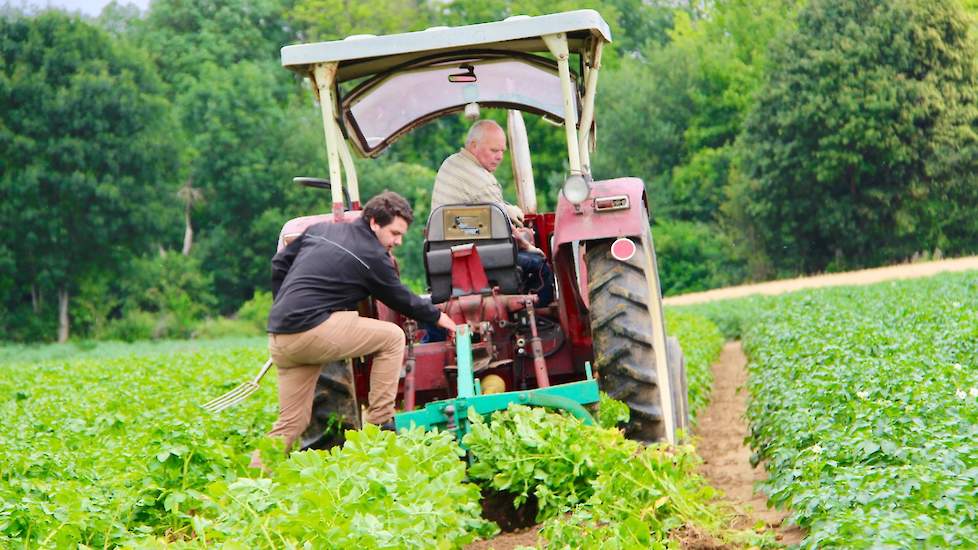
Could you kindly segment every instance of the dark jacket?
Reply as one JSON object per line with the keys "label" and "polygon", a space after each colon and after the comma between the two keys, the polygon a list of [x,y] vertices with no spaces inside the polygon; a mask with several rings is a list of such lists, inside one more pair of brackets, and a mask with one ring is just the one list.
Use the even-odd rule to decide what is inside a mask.
{"label": "dark jacket", "polygon": [[394,310],[417,320],[436,323],[441,313],[429,301],[414,294],[401,283],[388,251],[382,246],[366,220],[359,219],[348,223],[320,223],[311,226],[272,259],[272,289],[274,300],[269,319],[267,332],[282,334],[304,332],[324,322],[333,311],[356,310],[358,303],[370,294]]}

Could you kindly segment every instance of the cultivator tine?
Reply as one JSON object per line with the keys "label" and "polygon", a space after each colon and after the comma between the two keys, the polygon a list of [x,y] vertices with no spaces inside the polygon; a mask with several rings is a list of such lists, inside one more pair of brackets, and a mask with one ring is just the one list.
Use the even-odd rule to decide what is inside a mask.
{"label": "cultivator tine", "polygon": [[224,394],[206,403],[202,404],[202,408],[212,413],[217,413],[234,406],[240,403],[253,393],[258,390],[260,381],[272,364],[272,360],[270,358],[264,365],[254,380],[244,383]]}
{"label": "cultivator tine", "polygon": [[259,387],[249,382],[243,384],[220,396],[202,405],[202,407],[212,413],[216,413],[233,406],[239,403],[256,391]]}

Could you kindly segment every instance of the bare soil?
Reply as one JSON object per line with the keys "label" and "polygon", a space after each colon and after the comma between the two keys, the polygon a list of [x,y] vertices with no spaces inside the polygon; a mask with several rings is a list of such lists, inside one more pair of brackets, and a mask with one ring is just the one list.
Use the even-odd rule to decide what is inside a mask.
{"label": "bare soil", "polygon": [[541,526],[535,526],[530,528],[507,533],[503,533],[492,539],[487,541],[479,541],[465,546],[466,550],[512,550],[521,546],[535,547],[538,541],[538,533]]}
{"label": "bare soil", "polygon": [[742,297],[755,294],[774,295],[809,288],[832,286],[842,286],[871,284],[890,280],[915,278],[931,276],[943,272],[978,270],[978,255],[963,258],[907,264],[878,268],[792,279],[773,281],[762,283],[729,287],[665,298],[663,302],[667,305],[682,305],[699,303],[723,299]]}
{"label": "bare soil", "polygon": [[762,465],[754,469],[750,464],[751,450],[743,443],[748,433],[748,425],[745,419],[747,399],[746,384],[747,380],[746,359],[739,342],[729,342],[724,346],[718,361],[713,367],[714,382],[709,406],[699,414],[695,434],[698,453],[704,461],[700,468],[700,472],[712,486],[724,492],[726,500],[733,504],[740,517],[739,527],[750,528],[760,521],[775,532],[776,539],[785,544],[797,544],[805,535],[799,528],[785,524],[787,513],[771,509],[766,506],[766,497],[754,490],[754,484],[767,478]]}

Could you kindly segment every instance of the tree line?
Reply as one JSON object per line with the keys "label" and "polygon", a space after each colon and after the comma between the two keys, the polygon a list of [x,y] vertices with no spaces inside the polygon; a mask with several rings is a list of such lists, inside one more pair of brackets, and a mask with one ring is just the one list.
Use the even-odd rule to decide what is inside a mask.
{"label": "tree line", "polygon": [[[367,3],[336,0],[154,0],[146,12],[113,2],[95,19],[48,9],[30,14],[5,7],[0,23],[0,340],[32,341],[77,338],[185,337],[241,329],[219,315],[248,319],[248,330],[260,332],[262,304],[267,304],[268,266],[281,224],[291,217],[330,210],[326,194],[291,185],[293,175],[327,175],[321,124],[308,84],[279,66],[279,49],[287,44],[491,21],[575,9],[576,2],[527,0],[381,0]],[[591,4],[610,24],[614,42],[603,63],[596,109],[598,146],[593,158],[595,178],[638,176],[646,182],[663,287],[670,294],[776,277],[881,265],[922,255],[970,253],[978,247],[978,163],[974,7],[949,0],[719,0],[687,3],[662,0],[605,0]],[[436,120],[401,140],[378,160],[357,162],[365,198],[388,187],[411,200],[418,220],[426,219],[431,185],[441,160],[460,147],[467,125],[459,116]],[[541,208],[552,209],[566,170],[562,131],[530,116],[527,123]],[[405,279],[422,291],[420,222],[398,253]],[[505,162],[498,175],[512,199],[512,177]]]}

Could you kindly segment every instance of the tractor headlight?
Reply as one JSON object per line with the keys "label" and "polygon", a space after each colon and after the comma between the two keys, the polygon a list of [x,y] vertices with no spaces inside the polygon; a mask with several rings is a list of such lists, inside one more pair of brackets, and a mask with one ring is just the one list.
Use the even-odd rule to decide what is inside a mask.
{"label": "tractor headlight", "polygon": [[566,199],[574,205],[578,205],[584,202],[588,197],[590,193],[590,185],[582,175],[578,174],[572,174],[565,180],[562,191]]}

